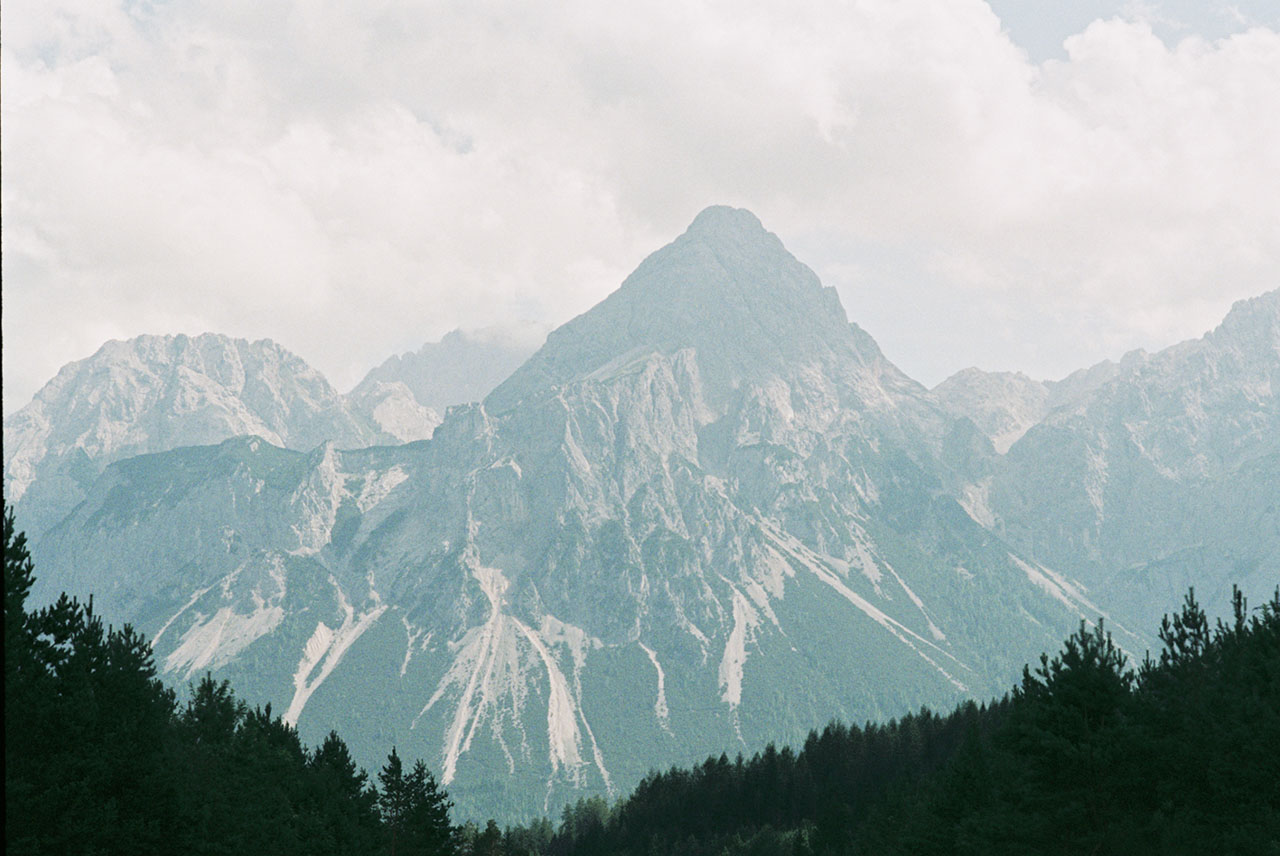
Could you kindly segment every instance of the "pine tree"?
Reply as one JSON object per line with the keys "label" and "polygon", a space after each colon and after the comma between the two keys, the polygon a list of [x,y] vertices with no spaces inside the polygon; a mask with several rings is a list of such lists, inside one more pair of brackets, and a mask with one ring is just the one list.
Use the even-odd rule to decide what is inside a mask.
{"label": "pine tree", "polygon": [[39,825],[31,808],[39,803],[38,786],[34,776],[43,760],[32,749],[38,746],[50,711],[48,705],[53,692],[47,672],[43,667],[45,645],[39,638],[31,616],[26,612],[25,604],[35,578],[24,534],[16,532],[12,509],[6,506],[3,517],[5,625],[5,757],[6,851],[35,851],[38,847]]}
{"label": "pine tree", "polygon": [[249,713],[244,702],[237,699],[228,681],[224,680],[220,683],[214,680],[211,674],[207,673],[192,690],[192,695],[183,712],[181,719],[186,728],[190,730],[195,743],[210,746],[227,745],[232,741],[239,726]]}
{"label": "pine tree", "polygon": [[315,794],[313,811],[326,830],[334,853],[368,853],[375,850],[379,828],[376,792],[371,788],[365,771],[357,768],[345,743],[336,732],[332,730],[307,761]]}
{"label": "pine tree", "polygon": [[394,746],[378,779],[382,787],[378,800],[390,854],[443,856],[454,852],[454,831],[449,819],[449,812],[453,804],[422,761],[417,761],[409,773],[405,775],[402,762]]}
{"label": "pine tree", "polygon": [[408,823],[412,800],[403,770],[403,765],[394,746],[388,757],[387,763],[379,774],[381,790],[378,796],[378,807],[381,815],[389,853],[393,856],[407,851],[400,849]]}
{"label": "pine tree", "polygon": [[174,805],[173,794],[165,787],[163,750],[174,705],[174,695],[158,680],[149,644],[128,626],[118,630],[106,626],[91,606],[62,594],[57,602],[36,612],[27,613],[25,603],[35,577],[24,536],[16,533],[10,509],[4,514],[6,659],[6,849],[14,852],[124,850],[140,853],[162,852]]}
{"label": "pine tree", "polygon": [[472,846],[471,856],[504,856],[503,835],[495,820],[489,819],[484,830],[477,835]]}
{"label": "pine tree", "polygon": [[5,654],[6,696],[12,698],[9,692],[19,690],[18,682],[24,678],[29,679],[38,660],[36,639],[24,604],[36,579],[27,546],[25,533],[16,533],[12,509],[6,506],[3,513],[5,628]]}
{"label": "pine tree", "polygon": [[433,856],[445,856],[454,852],[454,831],[449,819],[449,812],[453,804],[422,761],[418,760],[406,781],[411,800],[408,822],[409,836],[413,843],[413,852]]}
{"label": "pine tree", "polygon": [[1063,651],[1051,659],[1042,654],[1040,666],[1033,672],[1025,667],[1021,685],[1016,687],[1008,740],[1020,758],[1017,784],[1011,787],[1013,810],[1006,818],[1014,839],[1043,852],[1112,852],[1118,844],[1107,836],[1127,801],[1138,797],[1140,782],[1120,783],[1117,771],[1127,768],[1131,750],[1124,727],[1135,677],[1101,621],[1090,631],[1082,620],[1078,631],[1065,641]]}

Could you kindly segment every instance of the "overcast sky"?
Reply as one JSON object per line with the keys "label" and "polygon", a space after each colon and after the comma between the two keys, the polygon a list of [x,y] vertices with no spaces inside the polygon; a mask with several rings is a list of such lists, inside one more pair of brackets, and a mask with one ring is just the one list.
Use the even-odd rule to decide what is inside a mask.
{"label": "overcast sky", "polygon": [[847,310],[906,372],[929,385],[970,364],[1052,378],[1136,347],[1157,348],[1211,329],[1235,300],[1280,286],[1280,7],[1274,0],[1122,3],[1099,0],[791,0],[787,2],[342,2],[237,0],[4,0],[2,66],[4,410],[17,409],[66,362],[90,355],[104,340],[148,333],[212,331],[278,341],[321,369],[345,392],[375,363],[451,331],[524,319],[559,324],[604,298],[645,255],[678,235],[705,205],[747,206],[841,296]]}

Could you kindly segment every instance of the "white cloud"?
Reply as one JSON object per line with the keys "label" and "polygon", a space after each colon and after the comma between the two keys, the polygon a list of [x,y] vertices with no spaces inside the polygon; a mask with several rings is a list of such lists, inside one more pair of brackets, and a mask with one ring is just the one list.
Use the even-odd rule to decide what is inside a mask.
{"label": "white cloud", "polygon": [[282,341],[346,388],[389,353],[414,348],[456,326],[477,327],[524,317],[560,323],[606,295],[644,255],[679,232],[702,206],[721,202],[748,206],[844,294],[847,307],[906,369],[930,381],[972,362],[1055,375],[1135,345],[1155,346],[1204,331],[1234,299],[1275,287],[1280,251],[1280,35],[1261,27],[1215,42],[1193,36],[1167,47],[1142,20],[1099,20],[1066,42],[1066,60],[1032,64],[984,3],[944,0],[725,4],[660,2],[605,7],[598,4],[374,3],[344,8],[319,3],[111,4],[15,1],[3,5],[4,409],[19,407],[63,362],[90,354],[105,337],[208,329]]}

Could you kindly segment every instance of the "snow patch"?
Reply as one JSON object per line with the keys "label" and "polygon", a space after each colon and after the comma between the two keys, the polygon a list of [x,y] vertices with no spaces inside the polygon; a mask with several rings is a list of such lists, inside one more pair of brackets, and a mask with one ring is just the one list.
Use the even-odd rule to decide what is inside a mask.
{"label": "snow patch", "polygon": [[854,533],[853,554],[853,560],[850,565],[856,564],[862,574],[873,586],[877,594],[881,594],[880,585],[883,575],[864,533],[858,531]]}
{"label": "snow patch", "polygon": [[576,711],[566,678],[538,636],[522,622],[513,618],[513,623],[525,637],[542,662],[547,676],[549,687],[547,723],[550,762],[552,766],[552,776],[562,768],[573,771],[575,783],[579,781],[577,773],[583,763],[581,755],[581,737],[578,729]]}
{"label": "snow patch", "polygon": [[[1084,478],[1084,489],[1095,514],[1095,520],[1100,524],[1104,518],[1105,490],[1109,478],[1106,454],[1106,445],[1104,440],[1102,449],[1096,449],[1090,446],[1086,449],[1086,472]],[[1142,447],[1130,425],[1125,423],[1143,456],[1156,463]],[[1161,469],[1157,463],[1157,469]]]}
{"label": "snow patch", "polygon": [[794,568],[781,553],[766,544],[764,547],[765,551],[764,568],[765,573],[757,577],[759,581],[771,596],[779,599],[783,597],[785,589],[785,580],[789,577],[794,577],[796,572]]}
{"label": "snow patch", "polygon": [[523,474],[522,469],[514,457],[509,456],[493,463],[487,468],[491,470],[506,469],[511,469],[514,473],[517,479],[522,478]]}
{"label": "snow patch", "polygon": [[988,529],[992,528],[996,521],[995,516],[989,505],[989,493],[992,481],[992,477],[986,477],[980,481],[966,485],[961,490],[959,500],[962,507],[971,518],[980,525]]}
{"label": "snow patch", "polygon": [[320,661],[332,644],[334,634],[327,624],[321,621],[304,647],[303,657],[295,674],[294,679],[295,686],[304,680]]}
{"label": "snow patch", "polygon": [[587,648],[600,648],[604,646],[600,640],[590,636],[581,628],[565,623],[547,613],[542,617],[538,633],[541,638],[551,645],[564,645],[569,648],[574,663],[575,677],[585,663]]}
{"label": "snow patch", "polygon": [[945,634],[936,626],[924,605],[922,600],[905,582],[887,562],[886,567],[911,601],[924,617],[931,635],[935,641],[945,641]]}
{"label": "snow patch", "polygon": [[[441,783],[448,785],[455,777],[458,758],[467,750],[487,703],[496,697],[491,685],[494,665],[502,652],[512,661],[519,655],[512,645],[508,645],[505,652],[499,651],[499,642],[504,635],[504,623],[501,609],[503,596],[509,584],[500,570],[481,566],[477,562],[474,548],[468,546],[466,558],[470,561],[472,575],[479,583],[490,605],[489,616],[483,625],[469,629],[461,641],[460,652],[438,685],[435,691],[413,722],[411,728],[441,699],[450,687],[466,682],[444,739],[444,761]],[[511,663],[513,670],[518,672],[518,663]],[[475,698],[480,689],[480,699]]]}
{"label": "snow patch", "polygon": [[[581,706],[581,689],[578,679],[588,649],[602,645],[582,630],[544,615],[538,631],[504,611],[509,582],[500,570],[480,565],[474,547],[468,547],[464,558],[488,601],[490,609],[483,625],[469,628],[458,642],[449,644],[458,654],[424,707],[413,721],[412,728],[452,690],[460,690],[443,741],[442,782],[448,784],[456,777],[459,758],[469,750],[477,732],[487,721],[507,757],[509,769],[514,773],[515,761],[505,743],[500,727],[509,712],[500,708],[506,698],[511,700],[510,712],[519,728],[519,713],[527,697],[531,676],[522,655],[522,646],[533,655],[547,681],[547,721],[548,753],[553,775],[548,781],[548,800],[555,775],[565,773],[576,786],[583,785],[583,730],[591,745],[592,759],[611,793],[612,780]],[[573,687],[551,649],[552,644],[567,647],[574,669]]]}
{"label": "snow patch", "polygon": [[214,587],[217,583],[198,590],[194,593],[183,607],[166,621],[151,640],[152,648],[155,649],[166,631],[173,623],[177,619],[199,600],[203,596]]}
{"label": "snow patch", "polygon": [[1040,565],[1034,566],[1010,553],[1009,557],[1026,575],[1029,580],[1046,593],[1084,618],[1080,607],[1086,605],[1097,612],[1096,607],[1084,598],[1082,592],[1063,578]]}
{"label": "snow patch", "polygon": [[170,673],[185,669],[184,680],[202,669],[219,667],[229,662],[256,640],[274,630],[284,618],[282,603],[286,590],[286,574],[281,556],[270,557],[266,568],[268,580],[261,580],[246,593],[252,607],[245,612],[243,600],[238,601],[234,586],[246,571],[261,570],[245,562],[218,581],[195,592],[183,607],[162,626],[152,641],[153,648],[173,623],[212,590],[221,588],[221,605],[210,618],[201,612],[185,633],[175,649],[165,659],[163,670]]}
{"label": "snow patch", "polygon": [[[405,616],[401,616],[401,622],[405,629],[407,640],[405,654],[399,673],[402,678],[406,675],[407,671],[413,652],[415,642],[421,637],[424,632],[422,628],[414,629]],[[423,639],[423,646],[429,639],[431,634],[427,634],[427,639]]]}
{"label": "snow patch", "polygon": [[782,629],[777,617],[772,609],[769,594],[763,586],[756,580],[748,580],[743,584],[747,594],[751,600],[764,614],[775,628]]}
{"label": "snow patch", "polygon": [[[1095,616],[1106,619],[1113,628],[1129,637],[1133,642],[1142,644],[1145,640],[1112,619],[1110,615],[1095,604],[1085,594],[1085,587],[1038,563],[1032,565],[1009,552],[1009,557],[1027,576],[1032,583],[1091,625]],[[1136,660],[1135,654],[1117,643],[1118,647],[1131,659]]]}
{"label": "snow patch", "polygon": [[676,614],[676,622],[678,627],[691,635],[699,643],[702,653],[702,659],[705,664],[707,656],[707,651],[710,646],[710,640],[686,615],[681,602],[670,589],[670,583],[666,582],[664,587]]}

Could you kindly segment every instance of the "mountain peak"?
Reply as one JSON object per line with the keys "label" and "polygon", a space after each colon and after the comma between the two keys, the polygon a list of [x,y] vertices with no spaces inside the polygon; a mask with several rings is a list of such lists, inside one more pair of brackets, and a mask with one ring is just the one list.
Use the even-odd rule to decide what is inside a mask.
{"label": "mountain peak", "polygon": [[[206,332],[199,335],[146,335],[104,343],[92,356],[66,365],[36,395],[30,404],[4,419],[4,492],[7,502],[21,502],[27,528],[38,532],[45,523],[53,524],[81,498],[79,492],[107,465],[123,458],[186,446],[214,444],[236,435],[257,435],[276,445],[309,449],[328,439],[347,447],[363,446],[374,440],[374,432],[313,367],[272,340],[251,341]],[[43,482],[56,500],[41,497]]]}
{"label": "mountain peak", "polygon": [[524,398],[588,375],[624,355],[644,352],[670,354],[686,348],[694,350],[705,380],[728,394],[744,378],[780,373],[818,361],[845,360],[859,351],[835,289],[824,288],[814,272],[799,261],[747,210],[715,205],[702,211],[679,238],[647,257],[613,294],[595,307],[549,334],[545,346],[488,397],[486,407],[500,413]]}
{"label": "mountain peak", "polygon": [[547,325],[533,322],[518,323],[469,330],[455,329],[438,341],[426,343],[417,351],[392,356],[370,371],[351,394],[358,397],[365,396],[380,383],[403,383],[419,405],[442,415],[452,406],[479,401],[508,377],[538,349],[546,339],[549,329]]}
{"label": "mountain peak", "polygon": [[1235,302],[1219,326],[1205,337],[1219,347],[1231,343],[1258,348],[1263,352],[1280,353],[1280,288],[1254,297]]}
{"label": "mountain peak", "polygon": [[750,210],[718,205],[706,208],[698,214],[686,230],[670,247],[699,246],[709,249],[720,264],[733,268],[756,267],[789,263],[800,268],[816,283],[816,278],[810,270],[793,257],[776,234],[767,230],[759,219]]}
{"label": "mountain peak", "polygon": [[714,205],[706,208],[697,215],[686,231],[686,235],[703,236],[721,236],[730,235],[748,237],[753,235],[758,236],[769,234],[759,219],[750,210],[721,205]]}

